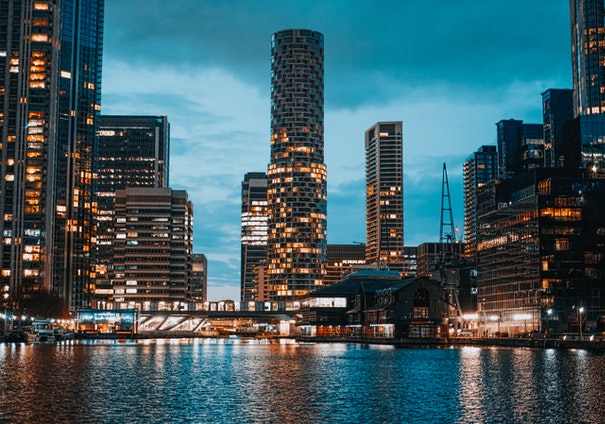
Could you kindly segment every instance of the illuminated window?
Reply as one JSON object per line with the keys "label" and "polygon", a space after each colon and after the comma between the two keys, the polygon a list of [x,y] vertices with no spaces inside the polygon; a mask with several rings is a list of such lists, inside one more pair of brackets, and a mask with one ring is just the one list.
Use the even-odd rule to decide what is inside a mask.
{"label": "illuminated window", "polygon": [[47,42],[48,40],[48,35],[44,34],[32,34],[31,39],[31,41],[36,42]]}

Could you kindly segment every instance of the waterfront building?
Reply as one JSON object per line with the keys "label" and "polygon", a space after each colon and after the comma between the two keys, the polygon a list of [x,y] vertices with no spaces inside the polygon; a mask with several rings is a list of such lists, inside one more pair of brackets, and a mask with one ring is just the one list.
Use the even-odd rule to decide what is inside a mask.
{"label": "waterfront building", "polygon": [[97,212],[94,217],[97,230],[95,252],[95,296],[92,307],[96,307],[96,303],[104,301],[111,292],[110,282],[112,270],[113,251],[112,246],[114,235],[114,202],[116,191],[131,187],[167,187],[169,176],[169,136],[170,125],[166,116],[102,115],[99,117],[98,140],[98,147],[94,164],[94,191],[97,202]]}
{"label": "waterfront building", "polygon": [[107,309],[172,310],[187,310],[191,308],[189,288],[191,284],[193,233],[193,206],[184,190],[173,190],[169,188],[127,188],[116,192],[115,203],[115,227],[113,261],[114,271],[112,282],[114,293],[113,304]]}
{"label": "waterfront building", "polygon": [[[477,294],[480,319],[484,328],[494,333],[523,334],[532,331],[577,331],[579,323],[586,329],[603,331],[605,324],[602,318],[605,314],[605,231],[605,217],[602,213],[605,203],[605,187],[603,180],[583,177],[580,170],[548,168],[530,170],[495,186],[495,207],[480,217],[477,239]],[[581,307],[583,314],[577,313]]]}
{"label": "waterfront building", "polygon": [[415,338],[448,338],[449,317],[453,315],[453,307],[447,300],[447,294],[438,281],[423,277],[415,278],[401,279],[399,272],[392,270],[374,270],[358,271],[345,277],[344,281],[320,289],[311,293],[302,300],[300,310],[302,319],[300,327],[303,336],[336,337],[369,339],[374,338],[388,339]]}
{"label": "waterfront building", "polygon": [[324,161],[324,50],[323,35],[319,32],[300,29],[288,29],[273,34],[271,46],[271,141],[267,196],[268,216],[268,236],[266,269],[268,281],[268,295],[271,300],[296,300],[322,285],[325,274],[327,235],[326,223],[327,205],[327,171]]}
{"label": "waterfront building", "polygon": [[377,123],[365,132],[366,191],[366,262],[370,264],[385,265],[390,268],[403,271],[404,241],[404,209],[403,176],[402,122],[397,122],[381,122]]}
{"label": "waterfront building", "polygon": [[0,129],[0,149],[2,156],[0,167],[0,208],[2,212],[0,231],[4,236],[0,249],[2,264],[0,275],[4,306],[19,309],[20,303],[38,292],[52,292],[65,298],[67,305],[74,309],[88,306],[92,289],[91,255],[94,248],[95,228],[92,218],[97,206],[93,198],[93,155],[100,108],[104,0],[60,1],[9,0],[0,2]]}
{"label": "waterfront building", "polygon": [[498,178],[498,167],[496,146],[491,146],[483,145],[466,159],[463,165],[464,199],[464,220],[465,242],[465,256],[474,258],[476,247],[477,215],[478,197],[478,193],[487,183]]}
{"label": "waterfront building", "polygon": [[267,194],[268,179],[266,174],[261,172],[248,172],[244,177],[242,184],[241,229],[241,302],[258,300],[258,283],[257,267],[266,260],[267,250],[268,229]]}
{"label": "waterfront building", "polygon": [[358,269],[365,266],[365,245],[360,243],[355,244],[327,244],[327,254],[326,275],[324,281],[324,285],[328,286],[339,282],[343,280],[345,276]]}
{"label": "waterfront building", "polygon": [[573,118],[573,89],[548,89],[542,93],[543,124],[544,144],[544,165],[547,167],[561,167],[565,166],[565,143],[564,139],[565,135],[564,131],[565,127]]}

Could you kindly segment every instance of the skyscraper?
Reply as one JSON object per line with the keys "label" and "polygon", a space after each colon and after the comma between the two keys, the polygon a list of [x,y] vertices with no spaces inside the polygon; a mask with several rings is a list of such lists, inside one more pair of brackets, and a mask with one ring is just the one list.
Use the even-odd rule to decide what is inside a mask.
{"label": "skyscraper", "polygon": [[605,2],[601,0],[570,0],[572,69],[573,73],[574,121],[568,127],[566,133],[566,147],[567,155],[565,165],[574,168],[581,167],[588,176],[605,178]]}
{"label": "skyscraper", "polygon": [[112,250],[114,217],[114,202],[116,191],[130,187],[154,187],[159,188],[168,186],[169,153],[169,133],[170,125],[166,116],[116,116],[100,115],[99,120],[98,137],[99,141],[94,164],[95,179],[94,184],[94,191],[97,202],[97,211],[94,222],[97,228],[97,234],[94,254],[95,262],[96,289],[106,292],[108,288],[113,254]]}
{"label": "skyscraper", "polygon": [[300,29],[289,29],[273,34],[271,46],[271,155],[268,170],[268,188],[267,195],[269,219],[268,224],[267,271],[269,297],[273,300],[294,300],[321,286],[325,271],[326,252],[327,170],[324,164],[324,83],[324,54],[323,35],[319,32]]}
{"label": "skyscraper", "polygon": [[2,105],[0,150],[2,154],[0,169],[0,207],[3,215],[0,223],[3,239],[0,249],[2,261],[1,281],[5,305],[16,308],[36,292],[52,291],[65,297],[72,309],[87,306],[91,289],[91,253],[95,232],[92,217],[95,207],[92,194],[92,162],[97,118],[100,110],[101,68],[104,0],[48,0],[44,1],[10,0],[0,2],[0,101]]}
{"label": "skyscraper", "polygon": [[473,257],[476,249],[476,239],[478,220],[478,195],[480,190],[490,181],[497,179],[498,173],[498,167],[496,146],[490,146],[484,145],[466,159],[463,166],[464,170],[464,223],[466,254]]}
{"label": "skyscraper", "polygon": [[379,122],[367,130],[365,134],[366,169],[366,263],[371,264],[385,264],[395,270],[402,271],[403,267],[404,245],[404,212],[402,122]]}
{"label": "skyscraper", "polygon": [[241,302],[258,301],[258,279],[256,270],[259,264],[265,261],[267,250],[267,223],[268,219],[267,208],[267,174],[259,172],[250,172],[245,175],[242,184],[241,238]]}
{"label": "skyscraper", "polygon": [[572,70],[573,74],[574,116],[600,114],[605,113],[605,5],[603,0],[570,0]]}

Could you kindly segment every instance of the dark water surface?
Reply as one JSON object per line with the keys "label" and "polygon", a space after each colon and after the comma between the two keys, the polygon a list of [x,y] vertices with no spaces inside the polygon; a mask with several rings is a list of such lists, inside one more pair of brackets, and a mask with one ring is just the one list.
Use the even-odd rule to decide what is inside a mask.
{"label": "dark water surface", "polygon": [[0,344],[0,423],[43,423],[47,422],[90,423],[370,423],[605,423],[605,356],[581,351],[486,348],[426,349],[401,349],[340,344],[267,344],[229,340],[201,340],[128,341],[112,341],[48,345],[42,344],[26,345]]}

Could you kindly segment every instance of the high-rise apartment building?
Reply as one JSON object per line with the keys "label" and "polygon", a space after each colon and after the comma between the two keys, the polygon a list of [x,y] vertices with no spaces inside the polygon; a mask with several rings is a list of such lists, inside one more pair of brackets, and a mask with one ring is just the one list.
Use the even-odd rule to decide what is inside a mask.
{"label": "high-rise apartment building", "polygon": [[95,265],[96,289],[101,293],[107,293],[113,257],[112,245],[114,236],[113,230],[114,220],[114,202],[116,191],[130,187],[168,187],[169,151],[169,123],[166,116],[120,116],[100,115],[99,120],[98,137],[99,141],[94,164],[94,191],[97,202],[97,212],[94,217],[97,230],[95,250]]}
{"label": "high-rise apartment building", "polygon": [[115,204],[115,226],[113,259],[114,271],[112,282],[114,292],[113,305],[106,309],[173,310],[186,310],[191,308],[191,291],[193,232],[193,206],[184,190],[173,190],[169,188],[128,188],[116,191]]}
{"label": "high-rise apartment building", "polygon": [[289,29],[273,34],[271,46],[271,142],[267,197],[269,218],[268,223],[267,265],[268,295],[271,300],[295,300],[320,287],[324,278],[326,257],[327,171],[324,161],[324,52],[323,35],[319,32],[300,29]]}
{"label": "high-rise apartment building", "polygon": [[268,220],[267,205],[267,186],[268,182],[267,175],[261,172],[250,172],[245,175],[242,184],[241,236],[241,302],[258,301],[258,275],[257,271],[258,265],[265,262],[267,251],[267,224]]}
{"label": "high-rise apartment building", "polygon": [[379,122],[367,130],[365,134],[366,178],[366,263],[371,264],[385,264],[395,270],[401,271],[403,267],[404,245],[404,214],[402,122]]}
{"label": "high-rise apartment building", "polygon": [[15,309],[35,292],[48,291],[64,296],[72,309],[88,306],[92,277],[91,258],[95,229],[92,217],[96,207],[92,191],[93,171],[92,166],[97,120],[100,108],[104,0],[8,0],[0,2],[0,102],[2,106],[0,117],[0,148],[2,160],[0,166],[0,208],[2,212],[0,227],[3,237],[0,252],[2,267],[0,277],[4,304]]}
{"label": "high-rise apartment building", "polygon": [[497,179],[498,173],[498,166],[496,146],[483,145],[466,159],[463,166],[464,190],[464,223],[466,255],[474,258],[474,254],[476,247],[476,237],[478,217],[478,203],[479,191],[491,181]]}

